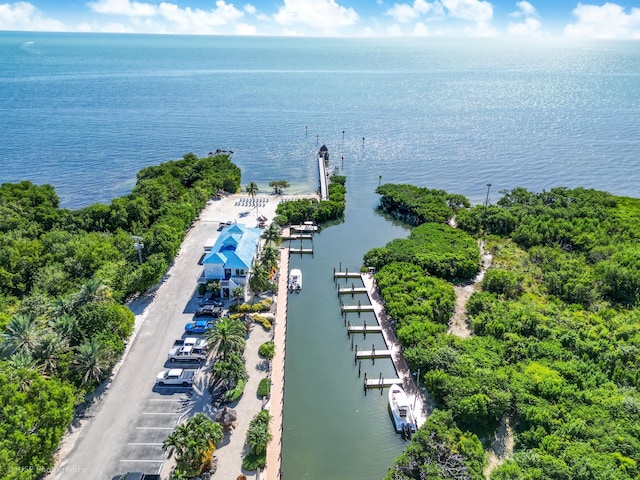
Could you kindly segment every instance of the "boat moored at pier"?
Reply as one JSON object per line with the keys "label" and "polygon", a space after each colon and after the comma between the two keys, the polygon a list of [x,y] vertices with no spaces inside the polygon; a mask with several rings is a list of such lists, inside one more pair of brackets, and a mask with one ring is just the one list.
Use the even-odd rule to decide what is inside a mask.
{"label": "boat moored at pier", "polygon": [[411,406],[407,396],[402,387],[396,384],[397,385],[391,385],[389,391],[389,407],[396,432],[401,433],[408,439],[417,429],[417,425],[412,406]]}

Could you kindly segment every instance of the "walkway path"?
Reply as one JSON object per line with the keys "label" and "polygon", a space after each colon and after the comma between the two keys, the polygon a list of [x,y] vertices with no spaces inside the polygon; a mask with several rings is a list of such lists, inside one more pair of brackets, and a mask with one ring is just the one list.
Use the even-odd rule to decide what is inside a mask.
{"label": "walkway path", "polygon": [[460,286],[454,286],[456,297],[455,309],[450,321],[447,333],[454,335],[461,338],[469,338],[472,334],[468,321],[468,317],[466,309],[466,305],[473,292],[477,290],[478,284],[482,281],[487,270],[490,266],[492,261],[492,255],[484,251],[484,241],[480,240],[479,245],[482,258],[482,267],[480,271],[474,279],[472,283]]}
{"label": "walkway path", "polygon": [[269,404],[271,417],[270,428],[272,438],[267,448],[267,467],[264,472],[267,480],[276,480],[281,478],[282,428],[283,424],[284,380],[286,333],[287,308],[288,292],[287,288],[289,265],[289,252],[287,248],[281,248],[280,252],[278,288],[278,294],[276,308],[276,319],[273,325],[274,331],[275,354],[271,368],[271,396]]}

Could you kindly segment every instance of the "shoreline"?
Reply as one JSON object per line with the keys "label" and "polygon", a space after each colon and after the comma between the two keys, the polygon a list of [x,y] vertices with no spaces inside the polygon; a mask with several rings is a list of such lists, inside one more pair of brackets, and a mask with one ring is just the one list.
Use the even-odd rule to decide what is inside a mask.
{"label": "shoreline", "polygon": [[286,343],[286,328],[288,301],[289,248],[281,246],[280,251],[278,289],[276,308],[276,319],[273,326],[273,339],[275,346],[275,354],[272,361],[270,374],[271,390],[268,406],[271,417],[269,428],[272,437],[267,446],[267,456],[266,467],[264,471],[267,480],[275,480],[281,477],[282,444],[284,399],[284,386]]}

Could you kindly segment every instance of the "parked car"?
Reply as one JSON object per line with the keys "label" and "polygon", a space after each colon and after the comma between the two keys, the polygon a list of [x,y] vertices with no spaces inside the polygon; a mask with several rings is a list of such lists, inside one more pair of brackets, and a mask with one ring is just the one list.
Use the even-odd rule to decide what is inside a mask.
{"label": "parked car", "polygon": [[199,305],[201,306],[208,305],[212,305],[216,307],[223,307],[223,303],[219,298],[215,298],[211,296],[204,298],[200,300]]}
{"label": "parked car", "polygon": [[185,324],[185,333],[190,334],[201,334],[205,333],[209,329],[213,328],[214,324],[213,322],[204,320],[199,320]]}
{"label": "parked car", "polygon": [[223,308],[211,304],[207,304],[199,307],[195,312],[195,316],[212,316],[217,318],[221,316],[223,312]]}
{"label": "parked car", "polygon": [[202,349],[207,349],[209,345],[207,341],[203,338],[197,337],[187,337],[183,339],[178,339],[174,341],[173,347],[191,346],[198,347]]}
{"label": "parked car", "polygon": [[168,359],[172,362],[196,362],[201,363],[205,361],[207,357],[207,350],[203,348],[199,347],[191,346],[181,346],[183,347],[176,346],[171,349],[168,354]]}
{"label": "parked car", "polygon": [[196,370],[190,369],[183,369],[178,368],[161,371],[157,374],[156,382],[159,386],[172,385],[176,385],[186,387],[192,385]]}

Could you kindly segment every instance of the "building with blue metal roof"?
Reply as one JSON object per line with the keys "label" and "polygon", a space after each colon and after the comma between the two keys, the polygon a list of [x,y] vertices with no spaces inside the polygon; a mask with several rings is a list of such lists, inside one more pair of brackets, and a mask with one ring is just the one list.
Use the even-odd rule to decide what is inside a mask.
{"label": "building with blue metal roof", "polygon": [[202,263],[204,267],[200,281],[205,283],[211,280],[219,280],[221,285],[221,297],[231,298],[233,287],[245,287],[248,275],[257,256],[260,237],[262,230],[258,228],[250,228],[243,224],[234,223],[221,231],[215,243],[202,259]]}

